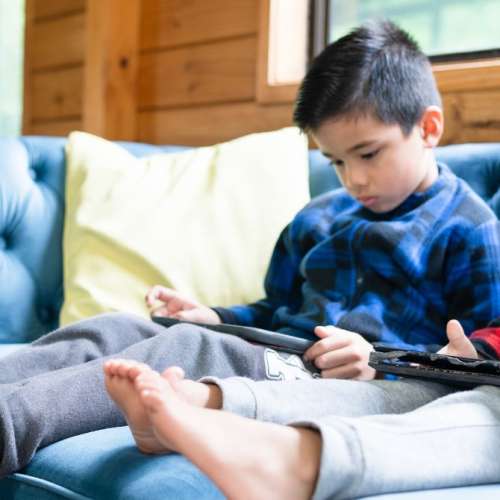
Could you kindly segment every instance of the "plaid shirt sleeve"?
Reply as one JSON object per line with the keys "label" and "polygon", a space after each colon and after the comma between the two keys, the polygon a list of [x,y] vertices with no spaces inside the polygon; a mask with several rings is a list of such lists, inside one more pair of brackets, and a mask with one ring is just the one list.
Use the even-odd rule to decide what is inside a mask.
{"label": "plaid shirt sleeve", "polygon": [[282,232],[275,246],[264,282],[266,297],[263,299],[248,305],[238,305],[227,308],[217,307],[213,308],[220,317],[223,323],[229,323],[247,326],[253,326],[266,329],[272,329],[272,319],[275,311],[279,306],[286,305],[292,309],[300,307],[301,293],[301,287],[304,280],[300,273],[300,265],[303,253],[301,249],[304,243],[301,236],[305,234],[308,217],[299,214]]}

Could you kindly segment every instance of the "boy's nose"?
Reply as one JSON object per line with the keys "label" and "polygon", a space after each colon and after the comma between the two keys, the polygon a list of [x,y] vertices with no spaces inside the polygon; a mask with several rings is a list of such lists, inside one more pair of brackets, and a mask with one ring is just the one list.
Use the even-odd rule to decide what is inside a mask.
{"label": "boy's nose", "polygon": [[364,168],[353,165],[345,166],[345,183],[347,188],[355,189],[364,187],[368,184],[368,179]]}

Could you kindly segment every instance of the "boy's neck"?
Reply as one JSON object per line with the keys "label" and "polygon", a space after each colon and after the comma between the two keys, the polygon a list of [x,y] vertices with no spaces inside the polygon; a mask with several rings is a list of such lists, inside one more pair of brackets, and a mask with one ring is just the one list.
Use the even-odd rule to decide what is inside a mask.
{"label": "boy's neck", "polygon": [[426,163],[425,174],[420,184],[416,188],[415,192],[421,192],[425,191],[438,179],[439,173],[437,162],[434,153],[433,149],[430,149],[425,152],[425,158],[422,160]]}

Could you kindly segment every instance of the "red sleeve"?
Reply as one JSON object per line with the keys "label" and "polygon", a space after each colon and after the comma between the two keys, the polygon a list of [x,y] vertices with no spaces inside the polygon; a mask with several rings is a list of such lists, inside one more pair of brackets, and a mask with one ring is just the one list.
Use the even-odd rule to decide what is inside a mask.
{"label": "red sleeve", "polygon": [[474,331],[471,335],[470,339],[480,354],[487,357],[499,360],[500,358],[500,327],[488,327]]}

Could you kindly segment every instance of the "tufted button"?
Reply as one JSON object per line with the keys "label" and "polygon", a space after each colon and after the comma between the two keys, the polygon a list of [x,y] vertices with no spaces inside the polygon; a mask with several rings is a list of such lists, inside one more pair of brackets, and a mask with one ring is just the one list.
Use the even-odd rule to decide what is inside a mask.
{"label": "tufted button", "polygon": [[359,276],[356,280],[357,285],[362,285],[364,280],[363,281],[363,277]]}
{"label": "tufted button", "polygon": [[44,323],[49,323],[52,319],[52,312],[50,308],[44,307],[40,307],[38,311],[38,315],[41,322]]}

